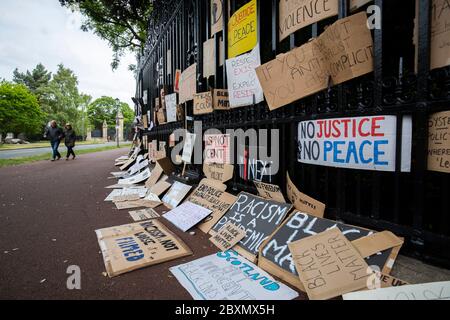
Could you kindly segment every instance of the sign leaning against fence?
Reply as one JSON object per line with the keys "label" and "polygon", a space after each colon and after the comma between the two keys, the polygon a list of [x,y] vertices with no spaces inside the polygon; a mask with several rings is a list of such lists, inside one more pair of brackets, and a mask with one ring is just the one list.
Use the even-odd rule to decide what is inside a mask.
{"label": "sign leaning against fence", "polygon": [[257,43],[257,34],[258,30],[257,21],[257,0],[252,0],[234,13],[228,24],[228,57],[231,58],[235,57],[254,48]]}

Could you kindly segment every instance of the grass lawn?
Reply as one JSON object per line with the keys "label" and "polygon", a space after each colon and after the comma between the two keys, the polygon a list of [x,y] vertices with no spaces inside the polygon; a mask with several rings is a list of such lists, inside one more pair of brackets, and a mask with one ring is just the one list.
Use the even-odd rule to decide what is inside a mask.
{"label": "grass lawn", "polygon": [[[39,148],[46,147],[50,147],[50,142],[48,141],[39,141],[41,142],[36,142],[28,144],[0,144],[0,150],[11,150],[24,149]],[[79,145],[89,145],[102,144],[106,142],[101,141],[77,141],[76,144]]]}
{"label": "grass lawn", "polygon": [[[51,159],[52,154],[51,153],[48,153],[44,154],[35,156],[18,158],[10,159],[0,159],[0,167],[19,165],[38,161],[47,160]],[[118,149],[116,146],[108,146],[106,147],[101,147],[92,149],[80,150],[76,151],[77,156],[79,155],[98,152],[111,150]],[[122,144],[120,148],[128,147],[132,144]]]}

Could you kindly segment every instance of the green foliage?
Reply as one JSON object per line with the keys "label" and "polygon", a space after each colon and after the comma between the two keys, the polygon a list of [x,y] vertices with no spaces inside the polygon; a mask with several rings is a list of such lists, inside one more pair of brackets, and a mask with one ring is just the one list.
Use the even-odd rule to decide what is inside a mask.
{"label": "green foliage", "polygon": [[97,99],[89,105],[87,109],[87,113],[89,120],[90,124],[96,129],[102,129],[105,119],[109,127],[115,127],[116,123],[116,119],[118,107],[121,110],[124,118],[124,123],[125,125],[133,122],[134,116],[134,112],[127,103],[121,102],[117,99],[110,97],[103,96],[103,97]]}
{"label": "green foliage", "polygon": [[137,53],[143,50],[147,36],[147,20],[153,8],[152,4],[153,0],[60,0],[61,5],[70,8],[74,11],[80,12],[85,18],[81,29],[84,31],[92,31],[100,37],[108,42],[114,53],[113,60],[111,64],[112,68],[116,69],[119,64],[121,56],[128,51]]}
{"label": "green foliage", "polygon": [[13,73],[13,81],[18,84],[21,84],[25,86],[34,94],[35,94],[39,102],[42,96],[41,89],[49,84],[51,77],[51,72],[48,72],[44,66],[40,62],[31,72],[27,70],[25,73],[19,72],[20,71],[16,68]]}
{"label": "green foliage", "polygon": [[43,126],[42,127],[43,114],[39,106],[37,99],[24,85],[11,83],[4,81],[0,83],[0,133],[4,134],[10,132],[17,134],[21,133],[32,134],[38,133],[42,130]]}

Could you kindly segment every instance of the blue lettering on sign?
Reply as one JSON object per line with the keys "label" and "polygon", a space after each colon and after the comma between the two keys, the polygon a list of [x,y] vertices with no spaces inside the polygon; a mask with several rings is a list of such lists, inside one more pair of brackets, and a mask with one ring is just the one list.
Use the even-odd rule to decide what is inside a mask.
{"label": "blue lettering on sign", "polygon": [[134,262],[144,258],[144,253],[140,248],[138,244],[135,241],[133,237],[126,237],[124,238],[116,239],[117,244],[122,250],[122,252],[127,261],[132,262]]}
{"label": "blue lettering on sign", "polygon": [[345,145],[345,142],[343,141],[335,141],[334,144],[334,154],[333,158],[334,162],[338,163],[342,163],[346,162],[342,159],[339,159],[338,157],[341,153],[342,155],[342,150],[339,150],[339,145]]}
{"label": "blue lettering on sign", "polygon": [[327,154],[328,152],[332,151],[333,147],[333,144],[329,141],[325,141],[324,144],[324,161],[327,161]]}
{"label": "blue lettering on sign", "polygon": [[374,159],[370,158],[366,160],[364,157],[364,147],[366,144],[371,145],[372,145],[372,142],[367,140],[366,140],[361,143],[360,150],[359,150],[361,162],[364,164],[368,164],[372,162],[373,160]]}
{"label": "blue lettering on sign", "polygon": [[354,161],[357,165],[359,162],[356,149],[356,145],[354,141],[351,141],[349,144],[346,161],[346,163],[349,163],[351,160],[351,156],[353,156],[354,160]]}
{"label": "blue lettering on sign", "polygon": [[387,145],[389,142],[386,140],[382,140],[380,141],[375,141],[374,146],[374,161],[375,165],[388,165],[388,162],[386,161],[379,161],[379,157],[385,155],[385,152],[380,150],[379,151],[379,146],[382,145]]}
{"label": "blue lettering on sign", "polygon": [[241,269],[245,275],[247,275],[250,280],[259,281],[260,285],[267,290],[271,291],[275,291],[280,289],[280,285],[277,283],[269,279],[265,276],[262,276],[258,273],[251,274],[249,273],[255,269],[245,262],[241,262],[238,258],[239,257],[238,253],[233,250],[229,250],[224,252],[218,252],[217,257],[225,259],[233,265],[235,266],[240,265],[239,269]]}

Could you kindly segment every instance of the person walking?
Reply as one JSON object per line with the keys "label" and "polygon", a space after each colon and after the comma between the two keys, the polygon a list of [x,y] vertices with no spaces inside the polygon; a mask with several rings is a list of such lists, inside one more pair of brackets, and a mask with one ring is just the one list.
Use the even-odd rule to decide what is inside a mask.
{"label": "person walking", "polygon": [[72,157],[73,161],[76,157],[75,152],[74,154],[73,148],[75,147],[76,135],[70,123],[67,123],[65,127],[64,133],[65,141],[65,145],[67,148],[67,152],[66,161],[69,160],[69,156],[72,155],[73,159]]}
{"label": "person walking", "polygon": [[63,133],[62,129],[58,127],[56,122],[57,121],[53,120],[50,122],[50,126],[47,126],[44,134],[44,138],[48,138],[50,141],[51,146],[52,150],[52,157],[51,161],[60,160],[61,156],[58,150],[60,143],[60,142],[63,137]]}

